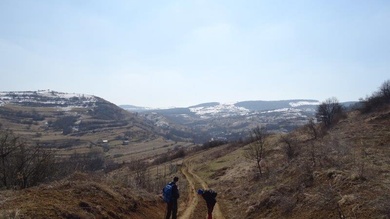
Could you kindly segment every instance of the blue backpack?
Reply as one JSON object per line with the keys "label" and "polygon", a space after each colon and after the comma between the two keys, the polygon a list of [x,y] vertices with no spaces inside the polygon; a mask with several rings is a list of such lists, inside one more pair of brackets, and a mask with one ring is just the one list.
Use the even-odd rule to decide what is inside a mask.
{"label": "blue backpack", "polygon": [[169,183],[163,188],[163,200],[167,203],[171,202],[172,200],[172,196],[173,184]]}

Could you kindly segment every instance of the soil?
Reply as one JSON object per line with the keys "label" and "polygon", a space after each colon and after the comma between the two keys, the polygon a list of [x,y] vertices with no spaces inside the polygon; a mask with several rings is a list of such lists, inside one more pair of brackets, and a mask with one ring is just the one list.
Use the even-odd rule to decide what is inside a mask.
{"label": "soil", "polygon": [[[191,200],[184,206],[180,206],[181,209],[185,208],[185,211],[180,214],[180,219],[186,219],[207,218],[207,209],[206,204],[202,198],[197,193],[197,189],[200,188],[195,186],[197,185],[204,189],[210,188],[209,187],[206,182],[199,177],[194,171],[191,164],[191,159],[195,158],[190,158],[183,163],[182,172],[188,182],[189,186],[189,191],[190,191],[188,200]],[[217,202],[214,208],[213,213],[213,219],[226,219],[220,209],[218,202]]]}

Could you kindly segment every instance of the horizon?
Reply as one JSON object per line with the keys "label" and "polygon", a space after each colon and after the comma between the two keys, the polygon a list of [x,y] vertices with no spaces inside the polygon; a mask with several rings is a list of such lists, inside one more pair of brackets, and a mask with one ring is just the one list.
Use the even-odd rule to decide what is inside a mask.
{"label": "horizon", "polygon": [[154,108],[183,107],[212,102],[224,103],[253,100],[265,100],[313,99],[321,102],[335,96],[340,102],[357,101],[370,95],[385,81],[389,79],[390,65],[390,2],[380,0],[357,2],[352,0],[340,1],[314,1],[300,0],[292,2],[267,0],[261,1],[252,0],[243,2],[231,1],[161,1],[144,2],[117,0],[108,2],[102,1],[81,2],[77,1],[57,2],[46,0],[35,2],[25,0],[0,2],[0,17],[4,22],[0,23],[0,79],[3,83],[2,91],[30,91],[46,89],[68,93],[78,93],[98,96],[117,105],[130,105]]}
{"label": "horizon", "polygon": [[[292,99],[262,100],[241,100],[230,102],[221,102],[215,101],[198,103],[193,105],[185,106],[181,106],[159,107],[152,107],[144,106],[129,104],[114,104],[120,107],[133,107],[149,109],[161,109],[182,108],[188,108],[195,107],[199,105],[209,104],[214,103],[221,105],[233,105],[237,103],[248,102],[277,102],[292,101],[296,101],[289,104],[298,105],[317,105],[321,103],[326,100],[307,99],[297,98]],[[70,93],[54,90],[47,89],[38,90],[34,91],[30,90],[20,91],[0,91],[0,105],[2,100],[2,96],[11,93],[22,93],[20,94],[34,93],[36,92],[45,95],[45,93],[50,93],[55,92],[55,95],[60,94],[60,98],[70,98],[83,96],[88,98],[95,97],[101,98],[101,97],[93,95],[81,93]],[[359,102],[357,101],[338,101],[341,103]],[[102,98],[110,103],[112,101]]]}

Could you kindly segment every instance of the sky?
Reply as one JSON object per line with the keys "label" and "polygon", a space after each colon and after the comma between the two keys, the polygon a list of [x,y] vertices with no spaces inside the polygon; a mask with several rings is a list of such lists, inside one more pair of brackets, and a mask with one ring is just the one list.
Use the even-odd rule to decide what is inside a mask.
{"label": "sky", "polygon": [[126,104],[148,107],[185,107],[208,102],[227,103],[250,100],[268,100],[313,99],[321,101],[334,96],[341,102],[356,101],[371,95],[385,81],[390,79],[390,1],[386,0],[193,0],[109,0],[34,0],[0,0],[0,91],[31,91],[47,89],[61,92],[88,94],[98,96],[118,105]]}

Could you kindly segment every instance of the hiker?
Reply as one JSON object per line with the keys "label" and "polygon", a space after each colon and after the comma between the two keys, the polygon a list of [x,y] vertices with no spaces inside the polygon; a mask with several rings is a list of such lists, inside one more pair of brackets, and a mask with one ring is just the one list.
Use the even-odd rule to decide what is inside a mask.
{"label": "hiker", "polygon": [[200,195],[202,195],[203,199],[206,201],[208,212],[208,219],[212,219],[212,215],[213,209],[217,201],[216,200],[217,193],[211,189],[205,190],[199,189],[197,193]]}
{"label": "hiker", "polygon": [[166,219],[170,219],[170,218],[172,214],[172,219],[176,219],[177,217],[177,212],[178,208],[177,201],[179,197],[180,197],[178,188],[176,184],[178,182],[179,178],[175,176],[173,179],[173,181],[168,183],[163,189],[163,198],[167,205]]}

